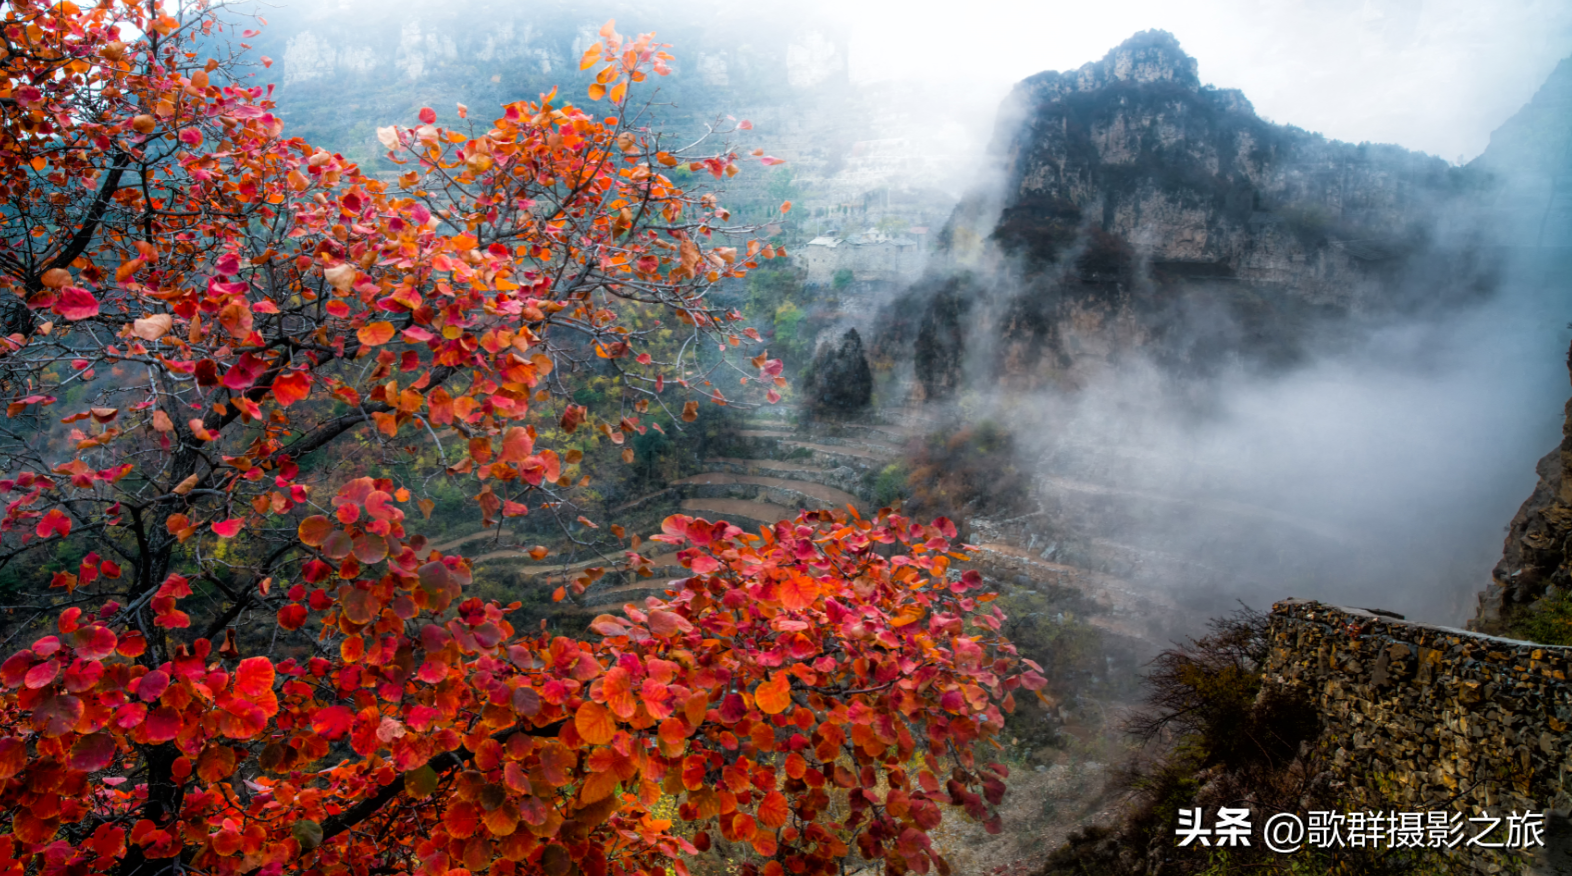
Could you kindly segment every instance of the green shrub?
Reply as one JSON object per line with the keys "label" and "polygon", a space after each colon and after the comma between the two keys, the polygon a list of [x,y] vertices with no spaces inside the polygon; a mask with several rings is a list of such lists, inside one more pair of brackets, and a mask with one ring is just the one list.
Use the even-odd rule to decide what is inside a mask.
{"label": "green shrub", "polygon": [[878,473],[872,485],[872,502],[877,507],[887,507],[906,497],[906,486],[909,472],[903,463],[897,462],[887,466]]}
{"label": "green shrub", "polygon": [[1562,591],[1543,598],[1518,615],[1506,633],[1511,637],[1548,645],[1572,645],[1572,594]]}

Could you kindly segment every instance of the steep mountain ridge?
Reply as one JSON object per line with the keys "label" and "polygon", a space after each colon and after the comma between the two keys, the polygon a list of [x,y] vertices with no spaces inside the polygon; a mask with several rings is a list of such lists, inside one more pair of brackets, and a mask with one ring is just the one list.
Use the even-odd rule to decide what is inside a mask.
{"label": "steep mountain ridge", "polygon": [[[891,319],[881,345],[917,344],[917,360],[926,358],[919,335],[937,339],[936,350],[987,350],[973,370],[1015,387],[1077,384],[1090,371],[1138,348],[1175,372],[1206,372],[1240,358],[1271,366],[1294,362],[1307,336],[1328,318],[1429,307],[1479,296],[1495,284],[1495,266],[1473,225],[1472,198],[1491,183],[1490,175],[1395,146],[1344,143],[1259,118],[1242,92],[1201,85],[1196,63],[1167,32],[1147,30],[1077,71],[1040,73],[1019,83],[1007,102],[993,147],[999,164],[999,189],[970,197],[958,207],[943,237],[951,263],[981,268],[981,278],[959,293],[931,278],[897,306],[921,309],[922,321]],[[957,338],[956,298],[989,306],[965,320],[990,340]],[[925,396],[943,396],[956,381],[957,358],[947,372],[918,376]]]}
{"label": "steep mountain ridge", "polygon": [[1572,243],[1572,122],[1572,58],[1562,60],[1533,98],[1491,135],[1488,148],[1468,166],[1489,173],[1498,181],[1486,202],[1490,222],[1506,230],[1518,244],[1539,247],[1564,247]]}

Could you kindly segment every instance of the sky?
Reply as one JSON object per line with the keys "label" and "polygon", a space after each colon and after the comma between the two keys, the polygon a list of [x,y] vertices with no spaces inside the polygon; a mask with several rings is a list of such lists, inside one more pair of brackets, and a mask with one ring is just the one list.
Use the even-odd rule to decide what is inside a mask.
{"label": "sky", "polygon": [[1486,147],[1490,133],[1528,101],[1559,60],[1572,54],[1572,3],[1567,0],[1175,0],[970,0],[963,4],[902,0],[813,1],[804,14],[848,33],[853,81],[916,79],[967,81],[990,108],[1012,83],[1039,71],[1072,69],[1098,58],[1137,31],[1154,28],[1171,31],[1198,62],[1202,82],[1243,90],[1261,116],[1344,140],[1394,143],[1454,161],[1473,159]]}

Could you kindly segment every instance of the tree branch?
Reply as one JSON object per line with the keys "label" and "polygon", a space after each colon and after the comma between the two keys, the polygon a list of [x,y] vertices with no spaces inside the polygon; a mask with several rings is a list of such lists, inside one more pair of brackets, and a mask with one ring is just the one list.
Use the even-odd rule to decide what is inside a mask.
{"label": "tree branch", "polygon": [[[402,793],[405,785],[405,775],[400,775],[373,795],[340,814],[329,818],[322,823],[323,842],[356,826],[371,817],[390,801]],[[430,760],[427,764],[439,773],[447,773],[461,767],[475,755],[461,747],[453,751],[446,752]],[[500,741],[515,733],[522,733],[529,736],[544,737],[556,736],[568,721],[564,720],[534,728],[507,728],[492,736]]]}

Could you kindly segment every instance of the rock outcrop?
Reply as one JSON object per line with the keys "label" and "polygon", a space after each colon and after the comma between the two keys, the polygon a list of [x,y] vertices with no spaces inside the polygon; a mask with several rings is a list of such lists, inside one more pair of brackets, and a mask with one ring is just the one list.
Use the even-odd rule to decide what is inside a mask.
{"label": "rock outcrop", "polygon": [[[994,144],[1002,180],[995,218],[982,194],[961,205],[941,238],[957,261],[968,258],[966,241],[989,238],[1003,258],[994,271],[990,343],[967,345],[988,352],[990,370],[1012,385],[1075,384],[1077,372],[1115,360],[1137,346],[1174,370],[1204,370],[1241,356],[1268,364],[1290,364],[1317,322],[1327,317],[1430,306],[1481,294],[1493,283],[1493,267],[1470,236],[1471,195],[1492,180],[1489,174],[1394,146],[1344,143],[1259,118],[1243,93],[1202,85],[1195,63],[1166,32],[1148,30],[1077,71],[1040,73],[1015,86]],[[896,307],[948,306],[937,295],[924,302],[902,301]]]}
{"label": "rock outcrop", "polygon": [[838,345],[823,344],[813,360],[812,366],[804,380],[804,395],[809,408],[816,413],[842,416],[855,414],[868,407],[871,401],[873,382],[871,373],[859,333],[854,327],[842,335]]}
{"label": "rock outcrop", "polygon": [[[1561,443],[1538,461],[1536,469],[1539,479],[1532,493],[1510,522],[1501,560],[1493,570],[1491,582],[1480,595],[1478,613],[1470,624],[1472,628],[1491,633],[1503,632],[1511,626],[1515,618],[1537,601],[1555,593],[1564,593],[1572,584],[1572,399],[1568,399]],[[1572,350],[1569,350],[1568,367],[1572,373]]]}

